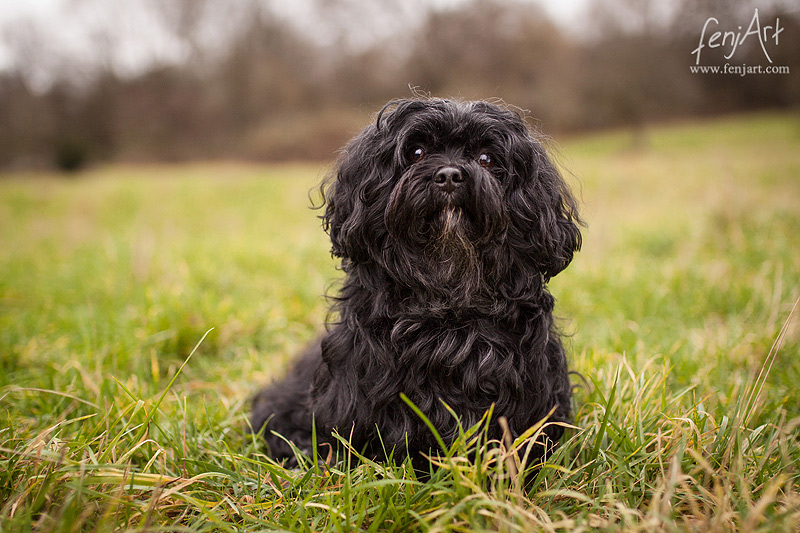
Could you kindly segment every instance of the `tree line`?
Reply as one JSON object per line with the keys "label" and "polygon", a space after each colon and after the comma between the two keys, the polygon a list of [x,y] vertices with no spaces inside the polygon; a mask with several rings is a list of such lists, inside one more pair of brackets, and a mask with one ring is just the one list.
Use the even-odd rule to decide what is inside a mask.
{"label": "tree line", "polygon": [[[467,0],[439,9],[421,0],[391,0],[374,9],[354,0],[311,0],[319,26],[298,26],[259,0],[139,0],[150,20],[158,22],[167,57],[154,57],[128,72],[113,53],[123,47],[116,26],[112,22],[90,40],[92,54],[47,60],[42,40],[31,39],[35,27],[6,28],[2,35],[14,60],[0,75],[0,166],[77,168],[100,161],[173,161],[228,158],[258,161],[329,160],[385,101],[418,93],[466,98],[498,98],[525,110],[550,134],[608,127],[642,127],[654,121],[767,108],[792,109],[800,100],[800,12],[790,3],[773,2],[760,7],[752,2],[682,0],[667,7],[654,0],[593,1],[580,21],[556,24],[534,3],[510,0]],[[789,73],[740,75],[691,72],[698,55],[691,53],[704,43],[702,65],[781,65]],[[778,25],[778,37],[753,27],[754,13],[760,28]],[[738,30],[739,40],[753,26],[737,51],[732,48]],[[85,9],[104,0],[83,0],[79,4]]]}

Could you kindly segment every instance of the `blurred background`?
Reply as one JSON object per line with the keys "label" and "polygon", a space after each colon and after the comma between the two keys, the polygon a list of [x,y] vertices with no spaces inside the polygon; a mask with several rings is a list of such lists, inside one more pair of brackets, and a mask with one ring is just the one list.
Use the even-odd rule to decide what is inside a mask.
{"label": "blurred background", "polygon": [[[413,93],[470,98],[498,97],[531,113],[546,133],[556,135],[601,128],[630,127],[634,132],[655,121],[768,108],[789,108],[800,103],[800,9],[796,1],[698,0],[573,0],[547,3],[542,0],[292,0],[2,0],[0,7],[0,169],[54,168],[72,170],[100,162],[170,162],[191,160],[328,161],[386,100]],[[770,45],[771,60],[792,70],[789,75],[714,76],[690,73],[704,21],[714,15],[721,29],[748,23],[757,7],[763,25],[779,16],[783,32],[778,46]],[[766,63],[755,36],[736,52],[735,63]],[[727,62],[721,53],[707,53],[703,64]]]}

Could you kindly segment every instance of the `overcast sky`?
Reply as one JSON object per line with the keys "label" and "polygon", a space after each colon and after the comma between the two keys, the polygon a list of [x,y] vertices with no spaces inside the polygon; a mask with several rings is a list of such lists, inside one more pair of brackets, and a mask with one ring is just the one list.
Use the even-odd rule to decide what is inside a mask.
{"label": "overcast sky", "polygon": [[[68,0],[0,0],[0,24],[24,15],[46,16],[56,13],[60,7],[66,4]],[[552,16],[560,21],[565,21],[575,14],[586,4],[587,0],[537,0],[548,12]],[[452,0],[446,0],[445,3],[452,2]]]}
{"label": "overcast sky", "polygon": [[[105,17],[119,19],[119,32],[116,27],[114,33],[119,37],[116,43],[115,64],[120,71],[135,72],[153,56],[153,42],[161,42],[153,24],[142,18],[141,11],[136,9],[136,1],[109,2],[102,0],[95,2],[88,0],[0,0],[0,69],[6,68],[11,64],[12,56],[6,44],[8,35],[13,34],[18,41],[21,33],[27,34],[27,24],[33,20],[39,31],[37,35],[25,36],[32,42],[42,43],[62,56],[74,57],[85,54],[90,42],[84,17],[75,16],[78,11],[90,12],[89,20]],[[570,22],[578,17],[589,0],[527,0],[541,5],[552,18],[566,27],[570,27]],[[315,23],[307,0],[294,0],[290,3],[283,0],[272,0],[278,11],[302,28]],[[433,5],[448,6],[465,0],[429,0]]]}

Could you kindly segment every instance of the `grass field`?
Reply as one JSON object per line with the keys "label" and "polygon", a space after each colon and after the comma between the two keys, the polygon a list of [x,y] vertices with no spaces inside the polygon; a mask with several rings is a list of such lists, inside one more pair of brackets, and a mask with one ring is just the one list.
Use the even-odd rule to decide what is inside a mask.
{"label": "grass field", "polygon": [[286,368],[287,361],[324,325],[325,302],[321,295],[338,277],[316,214],[309,209],[308,191],[325,170],[314,166],[266,167],[218,164],[171,167],[104,167],[73,177],[13,174],[0,175],[0,531],[214,530],[371,531],[691,530],[796,531],[800,524],[800,317],[795,316],[781,332],[800,293],[800,118],[766,114],[649,129],[643,144],[624,131],[574,139],[556,146],[558,159],[573,174],[587,223],[583,249],[570,268],[551,282],[575,368],[585,379],[576,378],[575,427],[526,491],[510,473],[514,450],[484,450],[473,463],[463,458],[476,442],[469,433],[446,454],[430,480],[418,481],[410,468],[371,463],[287,470],[265,458],[245,429],[249,394]]}

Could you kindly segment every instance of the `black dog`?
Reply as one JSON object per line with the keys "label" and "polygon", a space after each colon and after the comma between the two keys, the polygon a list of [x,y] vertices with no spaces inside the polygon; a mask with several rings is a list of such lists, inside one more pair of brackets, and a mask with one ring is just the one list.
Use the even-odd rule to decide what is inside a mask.
{"label": "black dog", "polygon": [[[452,443],[459,426],[445,404],[459,416],[464,428],[476,423],[493,404],[494,419],[505,416],[513,438],[552,412],[549,422],[569,421],[571,388],[565,355],[552,315],[554,299],[545,287],[549,279],[564,270],[581,244],[576,202],[556,169],[517,113],[492,103],[428,99],[392,101],[345,149],[322,194],[326,202],[323,223],[346,277],[333,307],[335,321],[324,336],[299,359],[286,378],[259,392],[253,404],[252,428],[263,431],[273,458],[292,458],[292,450],[274,431],[307,452],[312,448],[312,417],[320,443],[332,443],[331,432],[336,430],[369,456],[382,457],[394,450],[396,460],[438,448],[433,434],[399,396],[402,392],[429,418],[445,441]],[[553,444],[558,441],[564,428],[552,423],[543,431]],[[492,420],[489,437],[500,438],[503,430]]]}

